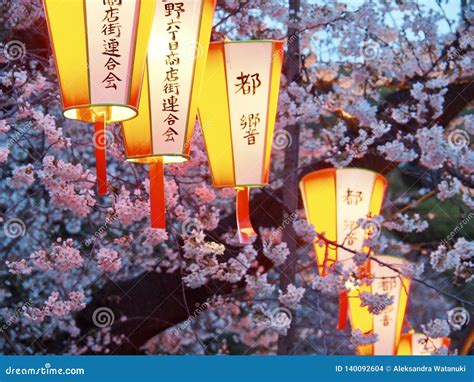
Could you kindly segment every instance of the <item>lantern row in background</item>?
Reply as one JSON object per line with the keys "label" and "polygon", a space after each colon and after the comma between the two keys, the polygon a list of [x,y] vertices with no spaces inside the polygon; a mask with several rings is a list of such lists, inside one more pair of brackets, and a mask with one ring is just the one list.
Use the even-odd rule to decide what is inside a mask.
{"label": "lantern row in background", "polygon": [[[401,276],[399,272],[402,266],[405,262],[403,259],[391,256],[377,256],[369,261],[369,272],[373,279],[371,285],[365,284],[352,289],[348,294],[351,326],[352,330],[358,329],[363,333],[377,334],[379,339],[375,344],[359,346],[357,350],[359,355],[395,355],[400,337],[406,309],[410,286],[410,280]],[[393,297],[393,304],[386,307],[378,314],[370,313],[366,306],[361,306],[362,301],[359,296],[363,292],[368,292],[372,294],[385,295]]]}
{"label": "lantern row in background", "polygon": [[155,12],[139,109],[139,116],[122,124],[122,129],[127,160],[133,162],[149,165],[150,183],[151,227],[166,229],[165,212],[164,172],[163,163],[183,163],[189,159],[190,145],[195,124],[203,74],[208,50],[215,4],[215,0],[183,0],[178,3],[170,1],[158,2]]}
{"label": "lantern row in background", "polygon": [[437,338],[428,338],[425,334],[419,333],[415,333],[413,330],[408,333],[402,334],[400,340],[398,348],[397,355],[431,355],[434,351],[443,347],[449,348],[451,340],[447,337]]}
{"label": "lantern row in background", "polygon": [[[356,252],[364,250],[363,242],[368,233],[358,226],[358,219],[365,219],[379,214],[381,209],[387,185],[386,179],[381,175],[369,170],[354,168],[336,169],[330,168],[313,172],[306,175],[299,182],[307,219],[316,229],[318,233],[324,233],[325,238],[333,242],[338,243],[351,250]],[[317,263],[320,275],[326,275],[329,269],[336,261],[342,263],[346,269],[353,265],[353,253],[345,249],[330,245],[320,246],[316,241],[314,246]],[[340,296],[340,309],[338,326],[341,330],[346,327],[348,308],[347,292],[343,292]]]}
{"label": "lantern row in background", "polygon": [[50,38],[56,65],[65,117],[82,121],[94,123],[94,139],[98,186],[98,193],[102,195],[107,193],[105,134],[106,123],[127,120],[136,116],[149,38],[156,1],[152,0],[122,1],[115,0],[105,1],[90,0],[80,1],[44,0],[44,5]]}
{"label": "lantern row in background", "polygon": [[239,238],[242,243],[249,243],[256,234],[250,222],[249,192],[251,187],[262,187],[267,184],[269,176],[271,148],[278,101],[280,78],[283,56],[283,42],[266,40],[256,41],[230,41],[214,42],[210,44],[204,77],[202,94],[199,106],[199,116],[201,123],[214,187],[234,187],[237,191],[236,213]]}

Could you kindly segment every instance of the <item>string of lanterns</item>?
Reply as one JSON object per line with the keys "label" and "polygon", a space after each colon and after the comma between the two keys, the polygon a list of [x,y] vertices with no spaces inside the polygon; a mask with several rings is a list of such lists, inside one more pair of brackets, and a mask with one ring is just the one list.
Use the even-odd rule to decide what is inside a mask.
{"label": "string of lanterns", "polygon": [[[57,71],[64,117],[93,123],[98,195],[108,193],[106,169],[106,123],[121,122],[127,161],[149,165],[151,227],[165,229],[164,163],[185,163],[190,157],[190,146],[197,114],[202,127],[214,187],[234,187],[236,191],[236,209],[238,233],[241,244],[251,243],[256,236],[250,217],[250,188],[267,186],[269,180],[271,149],[278,101],[284,42],[265,40],[209,42],[216,0],[69,0],[43,0],[48,29]],[[314,246],[319,274],[326,277],[338,263],[345,269],[354,269],[353,254],[359,252],[371,255],[363,241],[379,227],[360,228],[358,219],[368,219],[380,213],[388,182],[383,176],[369,170],[346,168],[315,171],[301,178],[300,188],[308,221],[328,240],[322,247],[317,239]],[[430,347],[449,346],[449,339],[428,339],[422,344],[423,335],[418,333],[401,333],[409,294],[410,282],[398,272],[404,261],[398,257],[377,255],[359,267],[353,282],[340,295],[339,329],[345,329],[349,317],[352,328],[368,334],[377,334],[380,340],[374,344],[357,347],[358,354],[424,354],[430,352]],[[388,295],[394,302],[378,312],[369,311],[362,301],[363,292]],[[360,281],[372,277],[371,285]],[[329,244],[342,242],[341,246]]]}

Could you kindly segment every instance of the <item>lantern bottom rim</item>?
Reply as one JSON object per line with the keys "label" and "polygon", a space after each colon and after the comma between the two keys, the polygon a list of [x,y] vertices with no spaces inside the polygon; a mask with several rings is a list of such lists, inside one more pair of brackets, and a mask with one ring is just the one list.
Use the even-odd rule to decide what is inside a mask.
{"label": "lantern bottom rim", "polygon": [[133,106],[122,104],[113,104],[97,103],[95,104],[90,104],[78,105],[64,109],[63,114],[66,118],[92,123],[103,118],[108,123],[124,121],[135,118],[138,114],[138,110]]}
{"label": "lantern bottom rim", "polygon": [[172,153],[168,154],[163,154],[147,155],[131,157],[126,158],[126,161],[134,163],[147,164],[153,163],[163,160],[163,163],[167,164],[178,163],[183,163],[189,160],[190,156],[186,154],[175,154]]}

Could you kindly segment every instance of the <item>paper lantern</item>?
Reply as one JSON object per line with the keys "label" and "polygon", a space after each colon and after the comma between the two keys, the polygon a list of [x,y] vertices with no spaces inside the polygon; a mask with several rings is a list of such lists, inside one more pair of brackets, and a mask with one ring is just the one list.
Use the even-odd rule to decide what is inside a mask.
{"label": "paper lantern", "polygon": [[[364,251],[363,242],[368,233],[358,226],[358,220],[378,215],[380,212],[387,185],[386,179],[381,175],[369,170],[354,168],[335,169],[330,168],[313,172],[306,175],[300,180],[300,188],[308,221],[313,225],[319,234],[323,234],[326,239],[339,244],[353,251]],[[336,261],[341,263],[348,269],[352,264],[353,252],[331,245],[320,246],[316,238],[315,245],[316,260],[320,275],[326,275],[329,269]],[[347,295],[344,291],[340,297],[340,312],[338,326],[341,330],[346,327],[348,307]]]}
{"label": "paper lantern", "polygon": [[[353,330],[359,329],[362,333],[378,334],[379,339],[375,344],[362,346],[358,346],[358,354],[363,355],[395,355],[397,350],[405,315],[410,286],[410,280],[400,275],[401,268],[406,261],[400,258],[391,256],[378,256],[370,260],[368,270],[370,274],[374,279],[371,285],[365,284],[352,289],[348,294],[350,317],[351,326]],[[367,292],[380,295],[385,294],[393,297],[393,304],[389,305],[378,314],[370,313],[366,306],[361,306],[362,302],[358,295],[363,292]]]}
{"label": "paper lantern", "polygon": [[408,333],[402,334],[399,343],[397,355],[431,355],[434,351],[443,347],[449,348],[451,340],[447,337],[437,338],[428,338],[425,334],[419,333],[415,333],[413,330]]}
{"label": "paper lantern", "polygon": [[234,187],[237,191],[237,223],[240,241],[244,243],[249,243],[256,234],[250,222],[249,193],[251,187],[263,187],[268,183],[270,164],[270,159],[274,127],[276,117],[283,52],[283,42],[266,40],[256,41],[226,41],[214,42],[210,44],[203,85],[203,89],[199,107],[199,114],[208,155],[213,185],[217,187]]}
{"label": "paper lantern", "polygon": [[94,141],[99,194],[107,194],[105,143],[106,139],[105,131],[106,123],[126,120],[136,116],[150,30],[156,1],[152,0],[44,0],[44,5],[51,43],[56,65],[65,117],[87,122],[93,122],[95,127]]}
{"label": "paper lantern", "polygon": [[139,116],[132,120],[122,123],[122,128],[127,161],[149,165],[150,180],[151,226],[157,228],[165,228],[164,163],[179,163],[189,160],[190,144],[196,119],[198,103],[210,37],[215,4],[215,0],[183,0],[178,3],[171,1],[158,2],[155,12],[139,109]]}

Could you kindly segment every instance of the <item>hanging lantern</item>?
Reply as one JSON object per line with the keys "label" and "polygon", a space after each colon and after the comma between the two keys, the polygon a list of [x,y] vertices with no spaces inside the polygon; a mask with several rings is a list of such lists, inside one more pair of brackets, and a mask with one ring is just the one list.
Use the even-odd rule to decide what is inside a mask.
{"label": "hanging lantern", "polygon": [[[401,267],[407,262],[401,258],[390,256],[378,256],[370,260],[368,270],[374,281],[370,285],[364,284],[354,288],[348,293],[349,300],[350,319],[352,330],[358,329],[363,333],[377,334],[379,339],[376,343],[369,345],[359,346],[357,350],[359,355],[395,355],[397,350],[405,315],[410,285],[410,280],[400,275]],[[361,306],[362,302],[359,295],[364,292],[368,292],[374,294],[391,296],[394,303],[386,307],[378,314],[370,313],[366,306]]]}
{"label": "hanging lantern", "polygon": [[151,227],[166,229],[165,212],[164,179],[163,163],[179,163],[189,160],[190,144],[196,119],[198,102],[209,43],[215,5],[215,0],[183,0],[178,3],[171,1],[158,1],[155,12],[139,108],[139,116],[132,120],[122,123],[122,128],[127,161],[149,165],[150,182]]}
{"label": "hanging lantern", "polygon": [[422,333],[415,333],[413,330],[408,333],[402,334],[399,343],[397,355],[431,355],[434,351],[443,347],[449,348],[451,340],[447,337],[437,338],[431,338]]}
{"label": "hanging lantern", "polygon": [[127,120],[136,116],[150,30],[156,1],[152,0],[44,0],[44,5],[51,43],[56,65],[65,117],[87,122],[93,122],[95,131],[94,139],[98,185],[98,193],[102,195],[107,193],[105,143],[106,139],[105,129],[106,123]]}
{"label": "hanging lantern", "polygon": [[203,85],[203,90],[199,106],[199,114],[209,160],[212,179],[214,187],[234,187],[237,191],[236,209],[239,238],[242,243],[249,243],[256,234],[250,222],[249,193],[251,187],[263,187],[268,183],[272,141],[278,101],[280,77],[283,57],[283,42],[266,40],[256,41],[228,41],[214,42],[210,44]]}
{"label": "hanging lantern", "polygon": [[[329,240],[353,251],[364,251],[363,242],[368,233],[357,225],[358,219],[365,219],[379,214],[381,209],[387,185],[386,179],[381,175],[369,170],[354,168],[335,169],[331,168],[313,172],[306,175],[299,182],[308,222],[315,226],[317,232]],[[316,259],[320,275],[326,275],[329,269],[337,260],[347,268],[352,266],[353,253],[345,249],[330,245],[319,246],[317,238],[314,244]],[[343,292],[340,296],[340,308],[338,326],[341,330],[346,327],[348,307],[347,293]]]}

